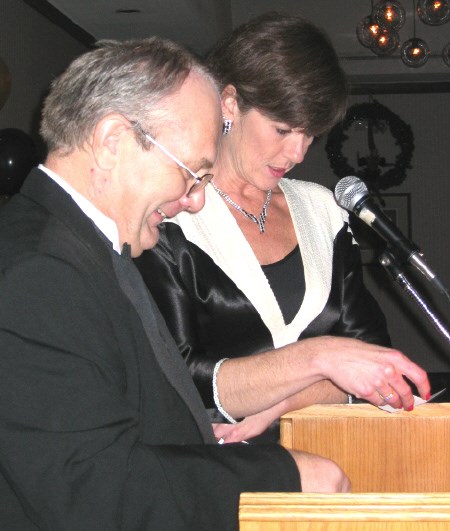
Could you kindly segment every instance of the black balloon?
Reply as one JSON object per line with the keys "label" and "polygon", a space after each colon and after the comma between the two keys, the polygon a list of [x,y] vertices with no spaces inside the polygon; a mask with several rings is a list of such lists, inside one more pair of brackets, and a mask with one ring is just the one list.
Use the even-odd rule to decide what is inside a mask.
{"label": "black balloon", "polygon": [[37,163],[37,151],[33,140],[28,134],[21,130],[13,128],[0,129],[0,194],[12,195],[18,192],[25,178],[29,172]]}

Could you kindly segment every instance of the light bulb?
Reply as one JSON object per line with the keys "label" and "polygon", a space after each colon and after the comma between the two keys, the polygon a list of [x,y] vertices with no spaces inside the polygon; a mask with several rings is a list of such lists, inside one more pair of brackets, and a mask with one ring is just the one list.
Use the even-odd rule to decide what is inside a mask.
{"label": "light bulb", "polygon": [[392,30],[384,29],[380,29],[380,30],[374,39],[370,47],[373,52],[378,55],[390,55],[398,48],[400,40],[397,32]]}
{"label": "light bulb", "polygon": [[423,66],[427,61],[430,54],[430,50],[426,42],[421,39],[417,38],[413,38],[405,41],[401,48],[400,56],[405,65],[415,68]]}
{"label": "light bulb", "polygon": [[441,25],[447,23],[450,19],[450,0],[419,0],[417,6],[417,12],[420,18],[425,24],[432,25]]}
{"label": "light bulb", "polygon": [[373,8],[372,17],[376,23],[377,23],[382,27],[387,29],[398,30],[404,25],[406,15],[405,10],[398,0],[382,0]]}
{"label": "light bulb", "polygon": [[366,47],[370,47],[374,39],[378,33],[380,29],[378,24],[374,23],[370,15],[363,18],[357,25],[356,30],[357,37],[359,41],[362,45]]}

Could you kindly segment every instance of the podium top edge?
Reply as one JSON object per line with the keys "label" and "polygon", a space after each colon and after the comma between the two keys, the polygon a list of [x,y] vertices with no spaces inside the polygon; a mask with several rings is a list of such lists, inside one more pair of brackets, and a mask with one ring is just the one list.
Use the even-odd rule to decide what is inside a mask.
{"label": "podium top edge", "polygon": [[281,421],[304,417],[361,417],[384,418],[403,418],[426,417],[450,417],[450,403],[434,403],[430,402],[416,407],[413,411],[408,412],[403,410],[393,413],[387,412],[371,404],[322,404],[314,405],[298,410],[287,413],[281,417]]}

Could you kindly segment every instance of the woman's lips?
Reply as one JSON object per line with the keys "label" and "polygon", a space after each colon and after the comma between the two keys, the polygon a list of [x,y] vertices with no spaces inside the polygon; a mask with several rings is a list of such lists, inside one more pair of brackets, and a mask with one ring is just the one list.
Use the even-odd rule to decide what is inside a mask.
{"label": "woman's lips", "polygon": [[278,168],[270,166],[269,165],[269,170],[272,175],[277,178],[282,178],[285,174],[287,171],[286,169],[282,168]]}

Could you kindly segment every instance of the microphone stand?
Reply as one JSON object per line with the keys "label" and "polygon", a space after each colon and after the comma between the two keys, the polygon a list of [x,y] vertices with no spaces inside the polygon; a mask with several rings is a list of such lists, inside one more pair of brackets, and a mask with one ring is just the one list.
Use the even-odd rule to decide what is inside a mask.
{"label": "microphone stand", "polygon": [[402,269],[399,261],[396,257],[392,250],[388,247],[379,257],[379,261],[393,280],[398,283],[401,287],[419,307],[437,330],[447,341],[450,345],[450,333],[439,317],[434,312],[429,306],[424,299],[407,278]]}

